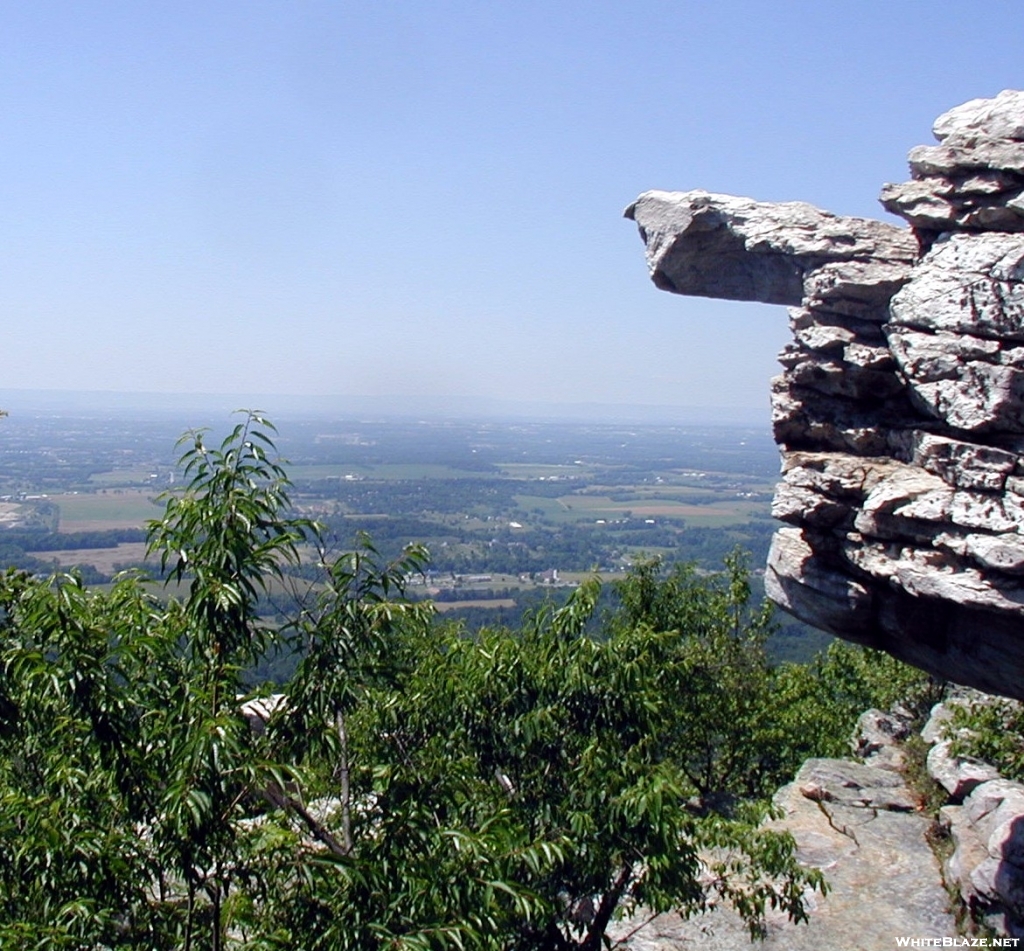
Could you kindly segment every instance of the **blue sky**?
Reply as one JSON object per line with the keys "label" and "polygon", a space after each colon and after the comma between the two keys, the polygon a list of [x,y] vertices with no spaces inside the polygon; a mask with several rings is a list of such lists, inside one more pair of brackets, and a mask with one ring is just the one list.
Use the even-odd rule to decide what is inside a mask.
{"label": "blue sky", "polygon": [[671,297],[650,285],[635,227],[621,212],[642,190],[702,188],[770,200],[802,199],[840,213],[885,217],[875,199],[883,182],[904,180],[908,148],[931,140],[931,121],[954,104],[1024,85],[1024,8],[1014,2],[767,0],[567,2],[436,0],[322,2],[58,2],[0,3],[0,306],[4,330],[2,388],[451,398],[470,407],[482,400],[664,404],[765,409],[775,353],[788,338],[784,308]]}

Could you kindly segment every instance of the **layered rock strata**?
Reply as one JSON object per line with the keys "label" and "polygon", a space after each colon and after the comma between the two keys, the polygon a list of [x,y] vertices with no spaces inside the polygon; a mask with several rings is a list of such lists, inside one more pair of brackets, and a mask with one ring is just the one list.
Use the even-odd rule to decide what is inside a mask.
{"label": "layered rock strata", "polygon": [[992,697],[964,695],[936,705],[922,733],[924,741],[932,745],[927,757],[929,775],[948,792],[948,801],[939,812],[939,824],[951,841],[952,851],[947,851],[943,864],[944,881],[949,890],[959,896],[972,921],[996,935],[1024,939],[1024,784],[1004,778],[992,765],[952,753],[952,707],[957,706],[979,707],[992,702]]}
{"label": "layered rock strata", "polygon": [[804,621],[850,640],[880,648],[944,678],[1024,699],[1024,298],[1024,92],[1007,91],[990,100],[973,100],[941,116],[933,127],[940,144],[911,150],[911,182],[884,186],[882,204],[908,221],[911,228],[831,214],[802,203],[766,203],[700,191],[644,193],[625,213],[638,224],[654,284],[675,293],[789,305],[793,341],[779,354],[784,372],[772,381],[773,426],[782,454],[782,475],[772,512],[788,526],[775,533],[765,583],[771,598]]}

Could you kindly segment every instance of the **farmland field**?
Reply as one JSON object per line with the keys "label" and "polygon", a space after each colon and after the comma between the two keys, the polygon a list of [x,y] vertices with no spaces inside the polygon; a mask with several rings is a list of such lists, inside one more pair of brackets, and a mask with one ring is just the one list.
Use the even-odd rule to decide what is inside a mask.
{"label": "farmland field", "polygon": [[157,518],[162,514],[163,506],[155,501],[156,494],[152,490],[138,489],[104,489],[94,493],[69,493],[50,496],[50,501],[59,506],[60,512],[59,532],[64,533],[94,531],[118,528],[141,528],[147,520]]}
{"label": "farmland field", "polygon": [[381,464],[377,465],[357,464],[337,464],[303,465],[288,465],[289,476],[295,483],[328,479],[344,480],[346,476],[383,481],[396,481],[442,479],[472,479],[487,478],[487,473],[464,469],[455,466],[438,464]]}
{"label": "farmland field", "polygon": [[90,565],[103,574],[112,575],[120,566],[142,562],[146,554],[146,543],[142,542],[119,543],[116,547],[85,549],[73,549],[53,551],[29,552],[44,561],[54,562],[63,567]]}
{"label": "farmland field", "polygon": [[154,474],[151,467],[135,467],[133,468],[119,468],[103,472],[91,474],[89,482],[98,488],[149,485],[154,483]]}
{"label": "farmland field", "polygon": [[[368,531],[386,557],[393,557],[406,542],[429,542],[435,569],[444,572],[526,575],[552,570],[584,571],[599,565],[618,572],[649,551],[714,564],[733,543],[763,546],[769,494],[777,467],[777,451],[765,434],[743,429],[553,423],[532,421],[379,420],[338,420],[334,437],[325,421],[281,426],[279,443],[293,486],[290,496],[299,513],[324,521],[333,549],[350,544],[356,531]],[[68,550],[41,560],[94,565],[100,572],[138,558],[139,552],[110,547],[137,538],[75,539],[74,534],[140,528],[163,511],[155,500],[174,480],[175,439],[161,427],[147,427],[122,419],[89,423],[90,443],[81,442],[82,423],[55,417],[50,422],[5,420],[0,439],[0,491],[38,516],[21,530],[55,531],[68,541],[22,542],[24,551]],[[210,443],[216,445],[220,436],[211,430]]]}
{"label": "farmland field", "polygon": [[567,481],[592,476],[594,468],[580,462],[572,464],[539,464],[517,463],[504,463],[499,466],[500,472],[509,478],[527,480]]}
{"label": "farmland field", "polygon": [[516,498],[523,509],[539,514],[544,518],[561,523],[609,521],[627,518],[637,519],[660,518],[683,519],[691,526],[720,527],[749,521],[752,516],[763,513],[766,508],[765,502],[744,499],[720,500],[699,505],[677,501],[670,498],[653,498],[649,496],[613,500],[607,496],[580,494],[560,495],[555,498],[517,494]]}
{"label": "farmland field", "polygon": [[[396,558],[410,541],[429,545],[429,570],[422,587],[412,578],[410,594],[430,593],[445,616],[480,623],[511,623],[538,598],[563,599],[579,580],[597,569],[606,579],[619,578],[640,560],[654,556],[714,571],[737,545],[750,552],[755,574],[764,564],[772,528],[769,500],[778,474],[778,452],[766,428],[536,421],[374,418],[280,422],[277,441],[293,484],[290,494],[296,513],[322,522],[328,559],[351,546],[360,532],[368,533],[382,560]],[[148,423],[125,416],[83,419],[58,415],[6,418],[0,433],[0,545],[7,563],[39,572],[78,565],[99,585],[122,565],[141,563],[146,550],[138,529],[163,513],[158,494],[182,482],[175,470],[175,440],[191,421]],[[275,583],[264,608],[271,613],[309,593],[320,554],[311,550],[304,570]],[[215,446],[235,419],[212,424],[208,441]],[[161,598],[180,589],[157,582],[154,590]]]}
{"label": "farmland field", "polygon": [[20,503],[12,502],[0,502],[0,525],[5,526],[11,526],[19,524],[23,520],[25,506]]}

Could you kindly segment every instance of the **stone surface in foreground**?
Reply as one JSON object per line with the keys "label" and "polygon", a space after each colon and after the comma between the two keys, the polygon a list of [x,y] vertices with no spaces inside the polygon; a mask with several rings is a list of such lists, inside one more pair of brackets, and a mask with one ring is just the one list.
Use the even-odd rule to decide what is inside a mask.
{"label": "stone surface in foreground", "polygon": [[[794,782],[781,789],[775,799],[786,815],[771,827],[789,830],[797,841],[801,863],[823,870],[831,889],[827,896],[813,895],[809,899],[810,921],[797,926],[783,917],[769,917],[767,941],[751,946],[747,929],[731,910],[721,910],[685,921],[674,915],[663,915],[636,932],[621,947],[637,951],[673,951],[686,948],[702,951],[732,951],[749,946],[772,951],[884,951],[897,948],[896,937],[940,938],[957,934],[937,864],[925,836],[931,821],[914,810],[914,798],[897,772],[854,762],[816,759],[805,762]],[[643,916],[616,924],[612,937],[622,939],[643,921]]]}

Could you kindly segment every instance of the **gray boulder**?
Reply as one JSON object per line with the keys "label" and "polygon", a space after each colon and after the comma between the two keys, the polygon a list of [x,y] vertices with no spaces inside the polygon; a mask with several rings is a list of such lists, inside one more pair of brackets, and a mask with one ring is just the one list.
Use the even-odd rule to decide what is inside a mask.
{"label": "gray boulder", "polygon": [[[646,245],[649,270],[656,286],[679,294],[796,305],[804,298],[804,278],[827,263],[835,266],[821,279],[829,284],[828,291],[839,297],[841,286],[864,288],[869,263],[877,262],[880,276],[871,280],[896,285],[903,273],[893,264],[914,261],[917,245],[907,231],[874,220],[838,216],[801,202],[769,203],[700,191],[672,192],[646,191],[624,213],[636,222]],[[850,263],[848,271],[835,265],[839,262]]]}
{"label": "gray boulder", "polygon": [[972,757],[954,755],[951,751],[952,741],[945,740],[937,743],[930,750],[927,757],[927,768],[929,775],[949,793],[951,802],[955,804],[960,802],[979,785],[999,778],[999,771],[990,765]]}
{"label": "gray boulder", "polygon": [[905,760],[902,744],[910,734],[909,719],[875,709],[871,709],[862,713],[857,722],[851,742],[855,754],[863,758],[872,766],[890,770],[898,770],[903,767]]}
{"label": "gray boulder", "polygon": [[937,119],[932,129],[941,144],[914,148],[909,155],[912,181],[883,187],[881,201],[885,209],[903,217],[917,230],[937,233],[955,230],[1017,232],[1024,231],[1024,144],[1020,134],[1024,112],[1024,93],[1007,89],[992,99],[975,99],[951,110]]}
{"label": "gray boulder", "polygon": [[996,779],[977,786],[961,805],[943,808],[943,819],[949,828],[955,848],[945,867],[946,881],[956,889],[975,917],[984,921],[999,934],[1024,938],[1024,785],[1006,780]]}

